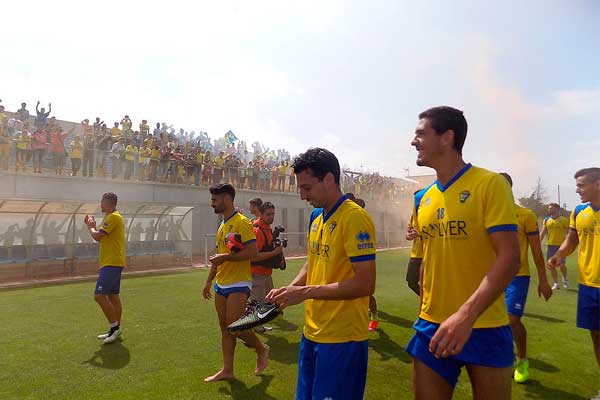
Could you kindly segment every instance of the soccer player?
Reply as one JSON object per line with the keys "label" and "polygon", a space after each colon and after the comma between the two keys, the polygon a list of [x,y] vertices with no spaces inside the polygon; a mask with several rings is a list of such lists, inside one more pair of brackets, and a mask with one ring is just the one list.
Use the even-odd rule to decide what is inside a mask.
{"label": "soccer player", "polygon": [[467,122],[461,110],[443,106],[429,109],[420,114],[412,144],[417,149],[417,165],[430,167],[436,170],[437,180],[415,196],[414,226],[423,240],[423,252],[420,314],[414,325],[416,331],[406,348],[413,357],[413,387],[416,399],[451,399],[462,367],[466,367],[472,386],[474,399],[496,400],[510,399],[513,356],[513,339],[504,300],[504,291],[518,269],[519,247],[517,236],[517,223],[511,190],[501,175],[464,163],[462,151],[467,132]]}
{"label": "soccer player", "polygon": [[[203,297],[208,300],[212,298],[211,289],[214,279],[215,305],[221,331],[223,360],[223,366],[217,373],[204,379],[205,383],[226,379],[232,379],[234,375],[234,354],[237,338],[227,331],[227,326],[241,317],[245,310],[246,302],[251,293],[252,281],[250,259],[256,257],[257,253],[256,239],[250,221],[235,209],[234,203],[235,195],[235,189],[231,184],[223,183],[210,187],[211,199],[211,205],[215,213],[223,216],[223,220],[219,226],[217,233],[217,254],[213,255],[210,259],[212,265],[203,292]],[[239,337],[250,347],[254,348],[257,353],[256,374],[260,373],[267,367],[268,359],[268,346],[261,343],[252,329],[239,333]],[[238,252],[230,251],[227,245],[229,234],[239,234],[244,248]]]}
{"label": "soccer player", "polygon": [[[527,338],[527,331],[521,321],[525,306],[530,282],[528,247],[530,247],[536,267],[538,276],[538,296],[543,296],[546,301],[552,296],[552,290],[548,283],[540,241],[536,215],[530,210],[514,204],[518,223],[518,236],[520,248],[520,266],[519,270],[505,291],[506,306],[508,310],[509,320],[517,350],[517,356],[513,378],[518,383],[525,383],[529,378],[529,365],[526,352]],[[512,188],[513,182],[509,174],[501,173]]]}
{"label": "soccer player", "polygon": [[101,210],[105,215],[100,228],[97,230],[95,218],[86,214],[84,221],[93,239],[99,242],[99,262],[100,270],[95,289],[95,300],[101,308],[110,325],[108,333],[98,335],[98,339],[103,339],[104,344],[113,343],[122,333],[120,326],[122,314],[122,304],[120,300],[120,287],[121,275],[126,262],[125,238],[123,218],[116,209],[118,199],[116,194],[109,192],[103,194],[101,201]]}
{"label": "soccer player", "polygon": [[293,169],[297,179],[301,198],[308,201],[315,208],[310,218],[308,240],[308,256],[307,261],[289,285],[270,292],[266,300],[276,303],[280,309],[304,302],[305,322],[300,345],[298,380],[295,399],[300,400],[325,399],[362,399],[365,389],[368,355],[368,314],[369,296],[373,294],[375,287],[375,229],[370,216],[365,210],[345,196],[340,189],[340,165],[334,154],[323,148],[312,148],[294,158]]}
{"label": "soccer player", "polygon": [[[547,233],[548,236],[547,245],[547,259],[549,259],[555,254],[565,238],[569,229],[569,220],[563,216],[560,216],[560,206],[556,203],[551,203],[548,207],[548,211],[550,215],[543,220],[543,226],[542,231],[540,234],[540,241],[543,240]],[[562,276],[562,282],[565,289],[569,288],[566,266],[566,259],[561,259],[559,265]],[[558,290],[559,288],[557,272],[556,268],[550,267],[551,274],[553,279],[552,290]]]}
{"label": "soccer player", "polygon": [[580,170],[575,174],[576,184],[576,191],[579,195],[583,203],[575,207],[570,216],[570,230],[565,240],[560,246],[557,252],[548,261],[549,266],[554,267],[558,266],[563,258],[569,255],[579,246],[578,258],[579,270],[579,284],[577,314],[577,327],[590,330],[595,356],[600,368],[600,168],[593,167]]}

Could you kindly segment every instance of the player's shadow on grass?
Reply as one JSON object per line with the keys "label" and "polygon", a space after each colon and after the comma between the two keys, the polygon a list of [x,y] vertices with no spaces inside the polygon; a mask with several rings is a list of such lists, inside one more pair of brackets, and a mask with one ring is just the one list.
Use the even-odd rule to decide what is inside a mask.
{"label": "player's shadow on grass", "polygon": [[563,391],[563,390],[547,387],[537,380],[531,379],[525,385],[525,394],[526,398],[533,399],[545,400],[549,399],[572,400],[587,400],[586,398],[579,395]]}
{"label": "player's shadow on grass", "polygon": [[380,321],[381,320],[402,327],[408,328],[412,328],[414,321],[409,320],[396,316],[389,314],[384,311],[378,311],[378,316]]}
{"label": "player's shadow on grass", "polygon": [[533,358],[529,358],[529,364],[531,368],[536,369],[543,372],[552,373],[560,372],[560,369],[556,367],[553,365],[541,360]]}
{"label": "player's shadow on grass", "polygon": [[267,343],[270,348],[269,355],[269,359],[281,363],[290,365],[299,363],[298,362],[299,343],[291,343],[285,338],[280,336],[263,333],[258,337],[262,336],[268,339]]}
{"label": "player's shadow on grass", "polygon": [[230,385],[229,389],[223,387],[219,388],[219,392],[229,396],[233,399],[238,400],[260,399],[261,400],[276,400],[276,398],[265,393],[273,378],[273,375],[260,375],[261,382],[251,387],[247,387],[245,383],[235,378],[225,381]]}
{"label": "player's shadow on grass", "polygon": [[556,318],[538,314],[528,313],[524,313],[525,317],[538,319],[546,322],[557,323],[564,323],[567,321],[560,319]]}
{"label": "player's shadow on grass", "polygon": [[380,355],[380,361],[386,361],[392,358],[395,358],[405,363],[412,363],[412,358],[401,345],[393,341],[385,331],[380,329],[376,331],[380,334],[378,339],[369,339],[369,347]]}
{"label": "player's shadow on grass", "polygon": [[117,370],[124,367],[130,363],[130,351],[123,345],[121,339],[111,344],[101,346],[99,350],[95,352],[93,356],[88,360],[85,361],[81,364],[89,364],[95,367]]}

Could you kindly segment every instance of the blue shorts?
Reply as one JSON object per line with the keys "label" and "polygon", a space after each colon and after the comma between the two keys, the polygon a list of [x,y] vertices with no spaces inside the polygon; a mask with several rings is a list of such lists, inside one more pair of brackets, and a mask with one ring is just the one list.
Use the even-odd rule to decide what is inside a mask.
{"label": "blue shorts", "polygon": [[330,399],[341,400],[363,400],[366,382],[368,358],[368,341],[336,343],[319,343],[309,340],[302,336],[300,346],[296,400]]}
{"label": "blue shorts", "polygon": [[[547,259],[549,259],[556,254],[560,247],[561,246],[551,245],[547,245],[547,254],[546,252]],[[566,265],[566,258],[562,258],[561,260],[561,264]]]}
{"label": "blue shorts", "polygon": [[592,330],[600,330],[600,288],[579,284],[577,311],[577,327]]}
{"label": "blue shorts", "polygon": [[221,296],[228,297],[230,294],[235,293],[242,293],[246,294],[247,297],[250,297],[251,291],[251,289],[246,286],[235,287],[227,288],[222,288],[220,287],[215,283],[213,287],[216,294],[223,295]]}
{"label": "blue shorts", "polygon": [[124,267],[105,266],[100,269],[95,289],[94,294],[111,295],[120,293],[120,289],[121,275]]}
{"label": "blue shorts", "polygon": [[435,358],[434,354],[429,351],[429,343],[440,325],[419,318],[413,326],[416,332],[407,345],[406,351],[414,357],[422,362],[442,377],[453,387],[455,386],[463,366],[472,364],[497,368],[504,368],[512,366],[514,360],[512,331],[509,325],[493,328],[477,328],[473,329],[470,337],[459,355],[443,358]]}
{"label": "blue shorts", "polygon": [[515,276],[505,291],[505,298],[506,306],[510,315],[522,316],[524,311],[530,282],[530,276]]}

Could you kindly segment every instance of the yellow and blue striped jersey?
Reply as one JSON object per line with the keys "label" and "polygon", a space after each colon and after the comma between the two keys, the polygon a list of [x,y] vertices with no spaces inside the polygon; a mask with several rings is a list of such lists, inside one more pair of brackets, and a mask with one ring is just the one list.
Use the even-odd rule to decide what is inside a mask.
{"label": "yellow and blue striped jersey", "polygon": [[569,220],[562,216],[555,218],[548,216],[543,220],[543,224],[546,228],[548,235],[547,245],[556,246],[560,246],[565,239],[567,233],[569,228]]}
{"label": "yellow and blue striped jersey", "polygon": [[[336,204],[327,214],[323,215],[323,209],[315,209],[310,219],[308,238],[308,265],[306,285],[323,285],[351,279],[354,275],[352,263],[364,261],[375,260],[376,242],[374,225],[367,211],[343,195]],[[304,335],[307,339],[321,343],[341,343],[351,341],[360,341],[368,339],[368,296],[349,300],[324,300],[310,299],[305,301],[305,318]]]}
{"label": "yellow and blue striped jersey", "polygon": [[539,235],[536,215],[529,209],[514,204],[518,223],[518,236],[520,251],[520,268],[516,275],[517,276],[530,276],[528,251],[529,247],[529,240],[528,236],[535,235]]}
{"label": "yellow and blue striped jersey", "polygon": [[576,231],[579,239],[579,251],[578,255],[579,273],[579,283],[587,286],[600,287],[600,209],[594,209],[591,203],[584,203],[576,207],[572,212],[570,218],[570,228]]}
{"label": "yellow and blue striped jersey", "polygon": [[[458,310],[475,291],[491,268],[496,257],[490,236],[493,232],[508,231],[517,232],[517,223],[512,192],[507,182],[501,175],[468,164],[444,186],[437,181],[415,196],[415,225],[420,233],[423,243],[423,285],[420,318],[435,323],[441,323]],[[507,311],[503,294],[475,320],[474,328],[488,328],[508,325]]]}
{"label": "yellow and blue striped jersey", "polygon": [[[246,244],[256,241],[256,238],[250,220],[242,214],[237,211],[227,219],[222,221],[218,229],[216,237],[217,241],[217,252],[220,254],[231,252],[227,246],[227,235],[230,233],[236,233],[240,234],[242,242]],[[216,278],[216,283],[221,286],[239,282],[252,282],[251,267],[250,260],[242,261],[227,261],[217,267]]]}

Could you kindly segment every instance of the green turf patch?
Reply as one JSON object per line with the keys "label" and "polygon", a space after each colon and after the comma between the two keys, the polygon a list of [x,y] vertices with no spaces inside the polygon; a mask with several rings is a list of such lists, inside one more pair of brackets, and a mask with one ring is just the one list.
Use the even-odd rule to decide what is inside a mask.
{"label": "green turf patch", "polygon": [[[213,303],[203,299],[201,293],[207,271],[193,271],[170,275],[125,279],[122,283],[124,332],[122,342],[102,347],[96,335],[106,330],[106,322],[93,298],[94,282],[0,292],[0,314],[2,318],[0,369],[0,399],[223,399],[291,399],[295,390],[298,346],[303,319],[302,306],[285,309],[284,317],[273,322],[275,329],[262,337],[271,346],[271,362],[263,376],[254,376],[255,353],[239,344],[236,350],[236,381],[206,384],[201,380],[221,367],[220,338]],[[531,382],[525,385],[513,384],[513,399],[586,399],[594,396],[600,388],[600,374],[594,360],[589,332],[575,328],[576,290],[559,290],[547,304],[536,296],[537,279],[533,277],[524,322],[528,330]],[[378,273],[376,297],[380,308],[380,330],[371,334],[366,399],[412,399],[410,358],[403,350],[413,332],[411,326],[417,314],[418,299],[405,285],[407,254],[403,251],[378,253]],[[275,285],[282,285],[290,281],[301,265],[301,260],[289,261],[287,271],[274,271]],[[471,393],[467,377],[464,373],[456,390],[455,399],[470,399]],[[571,283],[577,279],[574,259],[570,259],[569,268]]]}

